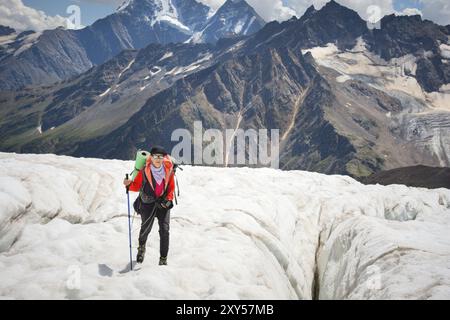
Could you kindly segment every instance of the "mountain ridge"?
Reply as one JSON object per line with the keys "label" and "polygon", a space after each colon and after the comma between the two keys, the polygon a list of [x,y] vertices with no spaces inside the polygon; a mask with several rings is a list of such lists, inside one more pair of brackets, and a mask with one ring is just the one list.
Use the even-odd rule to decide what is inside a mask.
{"label": "mountain ridge", "polygon": [[[112,58],[123,50],[130,49],[141,49],[152,43],[166,44],[187,41],[196,32],[200,32],[208,20],[210,8],[194,0],[133,0],[126,3],[124,7],[114,13],[96,21],[91,25],[79,30],[66,30],[61,28],[43,31],[24,51],[18,54],[12,43],[7,45],[0,51],[5,53],[0,56],[0,77],[4,80],[0,84],[0,90],[16,90],[31,85],[53,83],[70,78],[88,70],[93,66],[101,64]],[[253,32],[258,30],[258,25],[254,24],[247,32]],[[211,39],[207,36],[205,40]]]}
{"label": "mountain ridge", "polygon": [[[223,38],[215,44],[182,44],[152,45],[128,54],[118,68],[114,58],[108,68],[105,64],[70,80],[58,84],[55,88],[32,88],[19,94],[0,94],[4,117],[0,125],[0,148],[7,151],[26,152],[52,152],[62,154],[127,159],[139,148],[156,141],[171,149],[170,130],[177,127],[191,130],[194,121],[202,120],[207,128],[233,128],[240,124],[242,129],[256,128],[281,129],[281,168],[364,176],[401,166],[412,166],[418,164],[450,166],[450,120],[445,86],[439,85],[439,91],[427,92],[423,84],[433,84],[425,79],[435,77],[431,69],[420,67],[421,61],[429,62],[438,59],[445,64],[444,44],[440,43],[442,28],[419,19],[390,17],[374,37],[357,13],[336,3],[330,3],[320,10],[308,9],[304,17],[266,24],[261,30],[250,36]],[[411,22],[414,28],[429,27],[423,30],[402,33],[386,42],[407,55],[387,61],[378,56],[376,50],[392,26],[398,31]],[[435,47],[434,53],[420,50],[419,33]],[[322,19],[339,26],[330,31]],[[83,95],[81,99],[65,96],[61,92]],[[405,37],[414,43],[405,47]],[[249,109],[245,107],[252,101],[254,105]],[[445,73],[440,82],[446,83]]]}

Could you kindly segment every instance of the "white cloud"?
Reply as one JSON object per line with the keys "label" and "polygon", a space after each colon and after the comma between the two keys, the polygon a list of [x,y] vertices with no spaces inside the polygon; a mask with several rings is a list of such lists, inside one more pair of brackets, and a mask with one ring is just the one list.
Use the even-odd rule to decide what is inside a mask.
{"label": "white cloud", "polygon": [[40,31],[48,29],[53,29],[59,26],[66,26],[66,19],[58,15],[56,16],[48,16],[42,11],[34,9],[23,4],[22,0],[2,0],[0,3],[0,24],[3,25],[9,26],[19,31],[30,30]]}
{"label": "white cloud", "polygon": [[421,15],[421,16],[423,15],[421,11],[419,9],[415,8],[405,8],[405,9],[397,14],[402,15]]}
{"label": "white cloud", "polygon": [[292,16],[296,15],[296,11],[284,5],[281,0],[248,0],[247,2],[253,7],[264,20],[269,21],[277,20],[282,21],[290,19]]}

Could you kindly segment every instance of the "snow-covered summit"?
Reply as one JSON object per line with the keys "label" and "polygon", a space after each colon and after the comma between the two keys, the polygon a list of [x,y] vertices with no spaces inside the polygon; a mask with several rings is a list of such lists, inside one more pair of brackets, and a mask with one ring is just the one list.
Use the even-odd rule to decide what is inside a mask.
{"label": "snow-covered summit", "polygon": [[148,24],[152,27],[156,24],[163,24],[177,29],[188,34],[191,34],[205,25],[210,9],[209,7],[195,0],[126,0],[117,10],[118,13],[132,16],[137,19]]}
{"label": "snow-covered summit", "polygon": [[[63,157],[52,155],[0,154],[0,298],[101,299],[149,298],[164,299],[309,299],[314,298],[361,299],[372,298],[391,299],[398,298],[415,299],[450,298],[450,189],[427,190],[400,186],[365,186],[346,176],[328,176],[316,173],[267,169],[186,167],[178,175],[181,192],[179,203],[171,212],[171,243],[168,267],[157,267],[159,247],[157,227],[152,231],[148,244],[146,261],[137,271],[127,272],[128,252],[127,204],[122,179],[133,167],[133,162]],[[133,219],[133,240],[136,247],[140,218]]]}
{"label": "snow-covered summit", "polygon": [[193,35],[190,41],[195,43],[202,42],[215,43],[221,38],[228,37],[249,35],[258,31],[265,25],[265,22],[251,6],[244,0],[227,0],[217,11],[214,15],[210,17],[203,30]]}

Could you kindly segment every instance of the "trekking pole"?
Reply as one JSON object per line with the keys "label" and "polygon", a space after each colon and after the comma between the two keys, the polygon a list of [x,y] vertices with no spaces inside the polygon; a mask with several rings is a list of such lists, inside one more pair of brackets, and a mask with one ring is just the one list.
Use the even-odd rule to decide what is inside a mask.
{"label": "trekking pole", "polygon": [[[127,196],[128,212],[128,218],[129,236],[129,246],[130,264],[130,269],[133,270],[132,259],[132,248],[131,229],[131,222],[130,205],[129,190],[129,186],[127,186],[126,189]],[[126,175],[126,180],[130,179],[129,178],[129,176],[127,173]]]}

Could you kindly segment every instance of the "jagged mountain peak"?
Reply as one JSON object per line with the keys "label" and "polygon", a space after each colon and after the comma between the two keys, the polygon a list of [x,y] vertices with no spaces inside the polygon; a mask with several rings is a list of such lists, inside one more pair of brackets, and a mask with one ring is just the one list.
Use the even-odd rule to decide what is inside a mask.
{"label": "jagged mountain peak", "polygon": [[325,15],[329,17],[329,18],[333,18],[335,19],[341,17],[350,17],[355,19],[358,18],[362,20],[363,20],[356,11],[344,6],[333,0],[332,0],[327,3],[319,10],[314,11],[322,17]]}
{"label": "jagged mountain peak", "polygon": [[126,0],[121,4],[117,10],[118,13],[133,13],[143,9],[145,10],[140,12],[141,14],[149,13],[145,11],[147,10],[152,11],[157,8],[157,5],[161,3],[161,0]]}
{"label": "jagged mountain peak", "polygon": [[117,10],[117,12],[129,12],[137,9],[150,8],[161,8],[161,7],[166,5],[171,6],[171,0],[126,0],[121,4]]}
{"label": "jagged mountain peak", "polygon": [[336,9],[340,10],[341,9],[354,11],[345,6],[340,4],[340,3],[334,0],[330,0],[321,8],[324,9],[328,9],[333,8],[331,9]]}
{"label": "jagged mountain peak", "polygon": [[246,6],[251,7],[246,1],[247,0],[227,0],[222,6],[222,8],[226,8],[227,7],[232,6],[234,7],[238,5],[242,6]]}
{"label": "jagged mountain peak", "polygon": [[325,4],[321,9],[316,9],[312,4],[298,20],[298,24],[304,25],[307,23],[315,28],[319,28],[323,25],[328,24],[330,29],[341,28],[343,27],[353,29],[352,25],[359,30],[364,28],[366,26],[366,22],[362,19],[356,11],[344,6],[333,0]]}
{"label": "jagged mountain peak", "polygon": [[193,36],[190,41],[195,43],[202,42],[216,43],[220,38],[227,38],[237,36],[248,35],[257,32],[265,25],[265,21],[259,15],[245,0],[227,0],[208,21],[204,29]]}
{"label": "jagged mountain peak", "polygon": [[121,5],[117,10],[117,14],[122,15],[129,15],[153,26],[157,23],[164,23],[186,32],[191,33],[204,26],[205,25],[210,8],[209,7],[195,0],[128,0]]}
{"label": "jagged mountain peak", "polygon": [[[244,10],[246,14],[248,11],[259,19],[265,22],[264,20],[249,3],[245,0],[227,0],[224,4],[219,10],[225,11],[226,10]],[[238,12],[241,14],[244,12],[240,11]]]}
{"label": "jagged mountain peak", "polygon": [[255,17],[259,20],[264,22],[265,23],[264,19],[260,17],[258,13],[255,10],[250,4],[248,4],[246,0],[228,0],[217,10],[216,15],[230,14],[230,13],[242,16],[246,14],[250,14]]}
{"label": "jagged mountain peak", "polygon": [[341,5],[334,1],[330,1],[318,11],[313,5],[308,8],[300,19],[293,18],[280,24],[272,22],[268,24],[249,41],[250,45],[259,46],[292,46],[302,48],[321,46],[330,43],[336,43],[339,49],[348,49],[353,48],[356,44],[356,39],[364,34],[368,31],[367,24],[356,12]]}
{"label": "jagged mountain peak", "polygon": [[393,32],[401,31],[405,33],[439,33],[441,32],[446,33],[444,27],[438,25],[432,21],[426,19],[422,19],[422,15],[401,15],[391,14],[383,17],[380,22],[381,26],[381,30]]}
{"label": "jagged mountain peak", "polygon": [[406,21],[418,23],[422,22],[422,18],[419,14],[413,15],[401,15],[391,14],[383,17],[381,20],[382,23],[390,23],[393,21]]}
{"label": "jagged mountain peak", "polygon": [[314,13],[317,12],[317,11],[314,6],[315,5],[312,5],[308,7],[304,14],[304,16],[309,16],[309,15]]}

